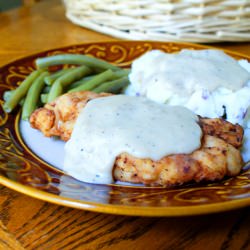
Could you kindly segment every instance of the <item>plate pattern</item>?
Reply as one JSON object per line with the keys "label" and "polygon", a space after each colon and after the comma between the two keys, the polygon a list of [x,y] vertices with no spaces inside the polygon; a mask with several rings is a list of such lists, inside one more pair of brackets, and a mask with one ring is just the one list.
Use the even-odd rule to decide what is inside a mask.
{"label": "plate pattern", "polygon": [[[61,198],[61,204],[64,204],[63,199],[68,198],[72,199],[77,203],[91,202],[96,206],[101,205],[109,205],[137,207],[141,208],[143,216],[143,208],[147,207],[162,208],[166,210],[171,207],[179,207],[188,209],[191,206],[195,206],[226,203],[231,201],[240,200],[248,201],[248,206],[250,203],[250,168],[247,164],[239,176],[215,183],[190,184],[183,187],[169,188],[157,188],[137,186],[121,185],[116,184],[110,185],[97,185],[80,182],[66,175],[37,157],[31,151],[24,143],[19,131],[19,125],[20,113],[18,109],[13,114],[6,114],[0,106],[0,184],[4,180],[9,180],[27,186],[32,187],[36,190],[41,190],[47,193],[51,193]],[[108,43],[99,43],[85,44],[56,49],[23,58],[0,68],[0,103],[3,104],[3,92],[14,88],[31,72],[35,69],[34,60],[38,57],[63,53],[75,53],[86,54],[103,59],[123,67],[128,67],[133,60],[147,51],[154,49],[160,49],[164,51],[174,53],[184,48],[193,49],[203,49],[207,47],[199,45],[171,43],[149,42],[110,42]],[[238,54],[232,53],[228,53],[237,58],[248,58]]]}

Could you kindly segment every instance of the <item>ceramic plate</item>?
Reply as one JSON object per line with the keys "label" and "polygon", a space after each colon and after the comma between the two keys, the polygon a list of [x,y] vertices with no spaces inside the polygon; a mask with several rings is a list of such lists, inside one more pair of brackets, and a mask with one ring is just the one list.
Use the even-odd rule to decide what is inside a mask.
{"label": "ceramic plate", "polygon": [[[229,210],[250,205],[250,170],[246,166],[239,176],[214,183],[208,183],[196,185],[192,184],[177,188],[170,189],[123,185],[97,185],[80,182],[66,175],[57,167],[52,165],[47,161],[46,156],[34,152],[26,142],[25,134],[20,132],[20,115],[18,110],[11,114],[6,114],[1,108],[0,115],[0,183],[12,189],[42,200],[66,206],[98,212],[126,215],[155,216],[178,216],[202,214]],[[208,47],[198,45],[173,43],[116,41],[101,43],[83,44],[51,50],[17,60],[5,66],[0,69],[0,88],[1,104],[3,103],[2,96],[4,91],[15,88],[35,67],[34,60],[39,57],[61,53],[77,53],[88,54],[108,61],[123,67],[128,67],[134,59],[147,51],[154,49],[159,49],[169,52],[176,52],[184,48],[195,49],[203,49]],[[245,58],[249,60],[249,57],[231,52],[227,52],[237,59]],[[44,146],[42,142],[38,139],[34,139],[35,144]],[[56,157],[64,157],[55,153]]]}

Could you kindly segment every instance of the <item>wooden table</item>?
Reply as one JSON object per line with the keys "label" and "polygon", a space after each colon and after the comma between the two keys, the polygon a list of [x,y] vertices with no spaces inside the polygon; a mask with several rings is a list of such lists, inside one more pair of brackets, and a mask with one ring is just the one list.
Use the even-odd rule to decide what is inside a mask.
{"label": "wooden table", "polygon": [[[248,208],[238,210],[225,213],[202,216],[175,218],[149,218],[116,216],[83,211],[55,205],[31,198],[4,187],[0,185],[0,249],[6,250],[33,249],[47,250],[54,249],[62,250],[73,249],[164,249],[175,250],[182,249],[245,250],[250,249],[250,214]],[[85,42],[111,40],[115,39],[102,34],[75,26],[66,20],[61,2],[56,0],[43,1],[30,7],[25,7],[0,14],[0,66],[24,56],[47,49]],[[245,53],[250,55],[250,43],[229,43],[225,44],[216,44],[217,46]]]}

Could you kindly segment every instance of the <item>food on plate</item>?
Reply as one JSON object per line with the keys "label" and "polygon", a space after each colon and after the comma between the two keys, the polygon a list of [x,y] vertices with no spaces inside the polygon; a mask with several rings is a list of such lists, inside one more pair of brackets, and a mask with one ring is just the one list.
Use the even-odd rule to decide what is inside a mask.
{"label": "food on plate", "polygon": [[242,145],[243,137],[243,128],[239,125],[237,124],[235,125],[220,118],[212,118],[214,119],[208,118],[200,118],[200,123],[199,123],[203,131],[207,134],[213,136],[215,136],[226,141],[230,144],[239,149]]}
{"label": "food on plate", "polygon": [[62,140],[67,141],[70,137],[75,123],[78,116],[80,112],[91,99],[96,98],[107,96],[112,94],[104,93],[98,94],[93,92],[87,91],[82,91],[80,92],[74,92],[62,95],[54,100],[53,102],[45,104],[45,106],[35,110],[30,117],[30,123],[32,127],[41,131],[46,137],[56,136],[60,137]]}
{"label": "food on plate", "polygon": [[227,176],[235,176],[241,171],[242,165],[242,159],[239,150],[234,147],[225,140],[220,139],[215,136],[211,136],[204,134],[201,147],[190,154],[181,154],[171,155],[164,157],[158,161],[154,161],[150,159],[142,159],[134,157],[126,153],[124,153],[118,156],[115,162],[113,173],[114,175],[114,179],[124,182],[138,183],[142,183],[150,185],[171,186],[179,185],[193,181],[195,182],[220,180]]}
{"label": "food on plate", "polygon": [[[200,116],[212,118],[226,116],[227,120],[233,123],[243,125],[246,114],[250,105],[250,73],[233,58],[219,50],[186,50],[186,49],[174,54],[170,54],[155,50],[146,53],[132,63],[131,71],[129,78],[131,83],[125,93],[129,95],[138,95],[146,97],[160,103],[165,103],[169,105],[181,105],[190,109]],[[248,65],[243,60],[242,65]]]}
{"label": "food on plate", "polygon": [[125,94],[135,96],[144,96],[157,102],[169,105],[180,105],[186,107],[202,117],[215,118],[221,117],[234,124],[239,124],[245,128],[245,140],[242,152],[245,161],[250,160],[250,68],[250,64],[245,60],[238,61],[226,54],[220,50],[190,50],[184,49],[178,53],[172,54],[167,53],[157,50],[151,51],[146,53],[132,63],[131,71],[129,78],[131,83],[125,91]]}
{"label": "food on plate", "polygon": [[[129,70],[123,69],[113,65],[105,61],[85,55],[69,54],[61,54],[42,58],[38,58],[35,62],[38,69],[34,71],[23,80],[16,89],[4,92],[4,101],[3,109],[8,113],[12,111],[20,104],[22,107],[22,119],[27,121],[33,111],[42,104],[53,101],[57,97],[66,92],[76,92],[82,90],[87,90],[98,93],[105,92],[118,93],[129,84],[128,78]],[[67,68],[60,69],[55,72],[50,70],[49,67],[62,64],[74,64]]]}
{"label": "food on plate", "polygon": [[58,65],[70,64],[77,65],[84,65],[88,67],[92,68],[96,70],[102,71],[110,69],[116,71],[116,70],[120,70],[121,68],[111,64],[106,61],[93,57],[85,55],[79,54],[59,54],[52,56],[44,57],[36,59],[36,65],[38,69],[46,69],[51,66]]}
{"label": "food on plate", "polygon": [[[150,51],[132,63],[132,70],[123,69],[97,58],[81,55],[65,54],[39,58],[35,61],[37,69],[28,76],[17,88],[4,93],[4,110],[9,113],[18,105],[22,105],[22,119],[29,120],[32,127],[39,130],[47,137],[57,136],[66,142],[64,170],[73,177],[86,182],[107,184],[116,181],[166,186],[179,185],[192,181],[196,182],[220,180],[227,176],[237,175],[241,171],[244,160],[250,159],[250,151],[241,145],[246,145],[250,132],[243,138],[243,127],[250,130],[250,75],[249,64],[245,61],[238,62],[220,50],[183,50],[175,54],[169,54],[159,51]],[[120,95],[121,91],[127,95]]]}
{"label": "food on plate", "polygon": [[121,70],[114,72],[111,70],[107,70],[103,72],[94,76],[83,84],[78,84],[79,86],[72,88],[67,92],[71,92],[86,91],[90,90],[97,93],[100,93],[101,91],[102,90],[116,93],[128,84],[128,79],[127,74],[128,76],[128,71],[124,70]]}
{"label": "food on plate", "polygon": [[48,98],[47,101],[50,102],[54,100],[57,97],[63,94],[65,88],[73,82],[82,78],[83,77],[92,73],[92,70],[88,67],[84,65],[77,67],[74,68],[70,71],[61,76],[57,79],[56,79],[52,85],[50,90],[48,94]]}
{"label": "food on plate", "polygon": [[28,120],[32,112],[36,109],[39,98],[40,93],[44,87],[45,83],[44,82],[44,78],[49,74],[46,72],[42,72],[34,81],[30,87],[29,87],[26,98],[24,100],[22,111],[22,119],[24,120]]}
{"label": "food on plate", "polygon": [[[74,177],[83,181],[99,183],[110,183],[114,180],[151,185],[157,185],[168,186],[181,184],[193,181],[199,182],[203,180],[218,180],[226,176],[232,176],[239,173],[243,164],[239,149],[242,143],[243,131],[239,125],[234,125],[221,119],[209,119],[198,117],[188,110],[180,107],[169,107],[143,98],[131,97],[120,95],[116,96],[100,95],[89,92],[77,92],[66,94],[56,99],[52,104],[48,104],[43,108],[39,109],[31,115],[31,125],[41,130],[46,136],[59,135],[63,139],[68,141],[65,147],[65,163],[64,170]],[[55,116],[62,117],[56,123]],[[46,119],[51,116],[54,119]],[[74,131],[71,138],[72,129]]]}
{"label": "food on plate", "polygon": [[37,71],[34,71],[23,81],[21,85],[17,86],[19,87],[14,90],[4,92],[4,99],[5,103],[3,105],[3,109],[8,113],[12,111],[26,95],[29,89],[34,81],[41,73],[41,71],[39,70],[35,70]]}

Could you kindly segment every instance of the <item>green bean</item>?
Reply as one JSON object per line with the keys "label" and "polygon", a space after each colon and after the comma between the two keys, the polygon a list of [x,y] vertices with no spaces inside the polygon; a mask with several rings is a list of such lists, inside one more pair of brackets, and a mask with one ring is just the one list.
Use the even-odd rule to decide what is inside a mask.
{"label": "green bean", "polygon": [[28,120],[32,112],[36,109],[40,94],[45,84],[44,79],[48,74],[48,72],[43,72],[36,78],[29,89],[23,105],[22,112],[22,119],[24,120]]}
{"label": "green bean", "polygon": [[113,73],[113,71],[109,69],[95,76],[88,81],[81,85],[68,91],[69,93],[73,92],[82,91],[89,91],[95,88],[102,83],[108,80],[112,79]]}
{"label": "green bean", "polygon": [[62,85],[58,84],[53,88],[50,89],[52,90],[48,93],[47,102],[51,102],[55,100],[58,96],[62,95],[64,91]]}
{"label": "green bean", "polygon": [[59,54],[61,55],[57,55],[41,58],[36,59],[36,65],[38,69],[49,68],[47,67],[55,65],[68,64],[85,65],[89,67],[94,68],[106,70],[106,69],[119,70],[120,68],[109,63],[103,60],[93,57],[85,55],[77,54]]}
{"label": "green bean", "polygon": [[120,69],[122,70],[115,71],[113,75],[113,79],[117,79],[125,76],[129,76],[127,75],[131,72],[130,71],[129,69]]}
{"label": "green bean", "polygon": [[129,81],[127,76],[111,81],[103,83],[97,87],[92,90],[94,92],[98,93],[105,92],[116,93],[121,89],[125,87],[129,84]]}
{"label": "green bean", "polygon": [[51,86],[45,86],[43,90],[43,93],[47,94],[47,92],[48,94],[51,88]]}
{"label": "green bean", "polygon": [[84,77],[81,79],[75,82],[74,82],[68,86],[68,90],[70,90],[79,86],[86,83],[88,81],[94,77],[94,75],[92,75],[90,76]]}
{"label": "green bean", "polygon": [[13,94],[13,92],[16,90],[8,90],[10,91],[5,91],[3,95],[3,100],[6,102],[10,99]]}
{"label": "green bean", "polygon": [[[83,78],[78,81],[75,82],[70,85],[69,84],[68,91],[77,87],[84,84],[88,81],[94,77],[96,76],[94,75],[90,75],[92,76],[88,76]],[[130,70],[124,69],[125,70],[120,70],[113,72],[112,80],[113,79],[115,79],[120,78],[124,76],[127,76],[129,74]]]}
{"label": "green bean", "polygon": [[72,70],[72,68],[66,68],[68,69],[63,69],[56,72],[48,76],[46,76],[44,80],[47,85],[52,85],[56,79],[63,75],[64,74]]}
{"label": "green bean", "polygon": [[79,79],[86,75],[90,74],[93,71],[88,67],[84,66],[80,66],[71,70],[70,72],[64,74],[56,80],[52,86],[48,96],[48,102],[54,101],[55,98],[62,94],[63,94],[63,90],[66,86]]}
{"label": "green bean", "polygon": [[47,103],[48,98],[48,94],[47,93],[43,93],[42,95],[41,93],[40,99],[43,104]]}
{"label": "green bean", "polygon": [[10,112],[17,106],[20,101],[26,94],[29,88],[35,79],[40,75],[42,71],[41,70],[37,70],[35,71],[34,71],[19,85],[17,89],[14,90],[10,98],[4,103],[3,107],[4,111],[9,113]]}
{"label": "green bean", "polygon": [[25,101],[25,98],[22,98],[19,103],[20,106],[23,106]]}

